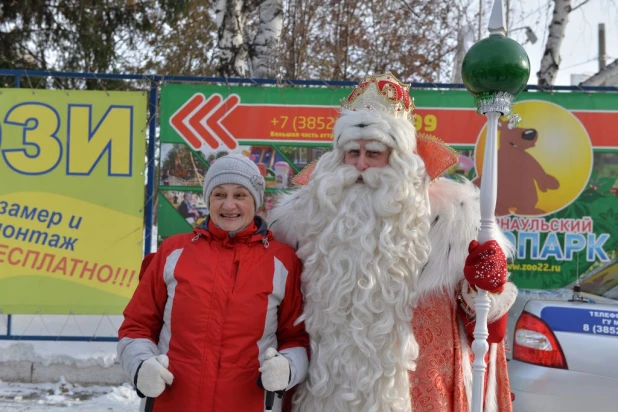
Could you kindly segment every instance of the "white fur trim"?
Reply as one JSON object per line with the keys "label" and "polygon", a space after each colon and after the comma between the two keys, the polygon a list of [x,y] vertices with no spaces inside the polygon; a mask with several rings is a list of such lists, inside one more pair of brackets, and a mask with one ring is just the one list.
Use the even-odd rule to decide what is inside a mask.
{"label": "white fur trim", "polygon": [[[487,366],[487,389],[485,396],[483,412],[498,412],[497,399],[497,360],[498,344],[490,344],[489,353],[489,363]],[[473,376],[471,356],[472,351],[468,343],[467,336],[462,324],[459,321],[460,343],[462,350],[462,375],[468,406],[471,409],[472,395],[472,382]]]}
{"label": "white fur trim", "polygon": [[387,114],[378,112],[373,110],[361,110],[355,111],[343,109],[339,118],[335,123],[333,131],[335,147],[336,150],[340,150],[345,147],[345,143],[360,139],[375,140],[380,142],[393,149],[399,150],[403,152],[412,153],[416,150],[415,128],[412,123],[406,119],[393,117]]}
{"label": "white fur trim", "polygon": [[[513,305],[518,294],[518,288],[511,282],[507,282],[504,286],[504,290],[500,293],[488,293],[488,297],[490,298],[490,309],[488,315],[488,322],[490,323],[496,321],[506,314],[512,305]],[[475,300],[478,292],[473,289],[469,286],[467,281],[463,281],[462,286],[461,295],[470,310],[474,310],[475,306]]]}
{"label": "white fur trim", "polygon": [[[431,183],[429,190],[431,213],[431,227],[429,235],[432,247],[428,262],[419,278],[418,287],[419,292],[423,294],[439,291],[448,290],[454,298],[457,287],[464,278],[463,271],[470,241],[477,238],[480,224],[480,198],[479,189],[469,181],[459,182],[444,178],[438,178]],[[496,224],[497,241],[507,256],[512,256],[514,251],[513,245],[509,242]]]}
{"label": "white fur trim", "polygon": [[299,221],[297,204],[298,206],[300,188],[291,192],[280,195],[275,199],[275,207],[268,212],[269,229],[273,234],[275,239],[286,244],[295,249],[298,249],[299,235],[297,225]]}
{"label": "white fur trim", "polygon": [[497,395],[497,384],[496,371],[497,353],[498,345],[494,343],[490,344],[489,353],[489,361],[488,368],[487,385],[486,389],[484,406],[483,411],[486,412],[498,412]]}

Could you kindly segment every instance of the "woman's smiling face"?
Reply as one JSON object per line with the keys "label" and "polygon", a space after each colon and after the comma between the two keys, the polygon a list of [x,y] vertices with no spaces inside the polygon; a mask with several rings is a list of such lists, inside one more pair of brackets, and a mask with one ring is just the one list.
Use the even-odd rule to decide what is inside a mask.
{"label": "woman's smiling face", "polygon": [[236,184],[223,184],[218,186],[212,191],[209,201],[210,205],[209,207],[210,217],[213,221],[215,225],[228,232],[237,232],[249,226],[254,218],[256,210],[254,199],[249,191],[243,186]]}

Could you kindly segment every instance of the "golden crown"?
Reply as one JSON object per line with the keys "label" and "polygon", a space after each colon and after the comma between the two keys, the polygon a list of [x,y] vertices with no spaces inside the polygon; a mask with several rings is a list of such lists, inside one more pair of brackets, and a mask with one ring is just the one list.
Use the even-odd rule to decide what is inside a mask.
{"label": "golden crown", "polygon": [[347,99],[342,99],[341,104],[342,107],[353,111],[362,110],[379,110],[387,113],[397,118],[404,118],[413,122],[414,99],[410,97],[409,92],[410,85],[400,82],[390,71],[383,74],[365,76],[361,82],[355,87]]}

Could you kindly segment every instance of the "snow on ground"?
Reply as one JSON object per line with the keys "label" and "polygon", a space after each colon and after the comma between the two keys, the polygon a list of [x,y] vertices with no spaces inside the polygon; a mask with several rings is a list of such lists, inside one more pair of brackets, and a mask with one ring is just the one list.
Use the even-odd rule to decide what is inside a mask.
{"label": "snow on ground", "polygon": [[134,389],[128,384],[116,387],[104,386],[83,386],[72,384],[61,378],[58,382],[37,384],[0,382],[0,411],[7,412],[54,412],[69,411],[102,412],[130,412],[139,410],[139,399]]}
{"label": "snow on ground", "polygon": [[[127,383],[120,386],[84,386],[66,381],[63,376],[56,383],[21,383],[0,381],[0,412],[62,412],[66,411],[103,412],[138,412],[140,400],[132,386]],[[100,366],[102,371],[114,363],[116,355],[116,342],[77,342],[55,341],[52,337],[51,341],[0,341],[0,362],[21,361],[39,362],[43,365],[59,364],[70,365],[77,367]],[[12,325],[14,335],[24,334],[94,336],[117,336],[117,330],[122,320],[122,316],[104,316],[105,323],[100,316],[71,316],[71,322],[67,322],[67,316],[45,315],[14,315]],[[7,317],[4,313],[0,318],[0,334],[8,334],[8,324]],[[155,225],[152,232],[152,252],[157,250],[157,229]]]}
{"label": "snow on ground", "polygon": [[54,341],[0,341],[0,362],[21,361],[39,362],[46,366],[53,364],[75,365],[80,367],[95,366],[106,368],[114,364],[116,357],[116,342],[76,342]]}

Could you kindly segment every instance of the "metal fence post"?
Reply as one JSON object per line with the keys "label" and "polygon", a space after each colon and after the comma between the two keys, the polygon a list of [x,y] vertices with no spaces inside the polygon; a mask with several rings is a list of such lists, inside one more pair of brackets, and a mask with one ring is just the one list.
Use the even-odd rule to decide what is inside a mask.
{"label": "metal fence post", "polygon": [[[12,314],[7,314],[7,326],[6,337],[10,338],[11,334],[12,324]],[[14,79],[14,88],[20,88],[20,76],[15,74]]]}
{"label": "metal fence post", "polygon": [[149,110],[149,133],[147,155],[147,179],[146,194],[145,217],[144,256],[151,252],[152,238],[152,229],[154,225],[155,179],[155,171],[156,167],[155,160],[156,138],[157,111],[158,99],[158,82],[152,79],[149,94],[149,102],[148,106]]}

